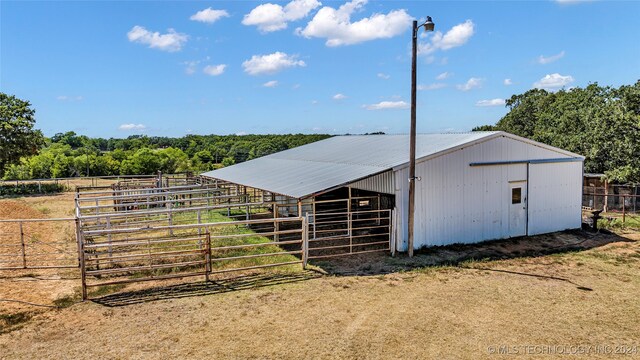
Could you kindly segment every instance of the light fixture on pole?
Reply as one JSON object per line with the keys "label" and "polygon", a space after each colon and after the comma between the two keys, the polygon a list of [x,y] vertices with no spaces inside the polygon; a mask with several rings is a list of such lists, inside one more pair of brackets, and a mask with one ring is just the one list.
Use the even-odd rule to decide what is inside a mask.
{"label": "light fixture on pole", "polygon": [[413,257],[414,237],[414,219],[415,197],[415,182],[416,178],[415,174],[416,132],[416,106],[417,74],[416,70],[417,56],[417,40],[419,28],[424,27],[425,31],[433,31],[435,27],[431,17],[427,16],[425,22],[418,26],[418,21],[414,20],[412,28],[412,54],[411,87],[411,116],[410,139],[409,179],[409,197],[408,201],[409,205],[408,216],[408,251],[409,257]]}

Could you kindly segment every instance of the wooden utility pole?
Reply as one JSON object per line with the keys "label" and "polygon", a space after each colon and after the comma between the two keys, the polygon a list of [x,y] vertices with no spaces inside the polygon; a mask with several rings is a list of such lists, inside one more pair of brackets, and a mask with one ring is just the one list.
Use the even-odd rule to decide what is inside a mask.
{"label": "wooden utility pole", "polygon": [[434,26],[431,17],[427,16],[426,22],[418,26],[417,20],[414,20],[412,25],[412,58],[411,81],[411,116],[410,139],[409,183],[408,216],[408,251],[409,257],[413,257],[414,243],[414,226],[415,194],[415,182],[416,178],[415,174],[416,140],[416,100],[417,96],[416,92],[417,88],[417,41],[418,29],[424,26],[426,31],[434,31]]}

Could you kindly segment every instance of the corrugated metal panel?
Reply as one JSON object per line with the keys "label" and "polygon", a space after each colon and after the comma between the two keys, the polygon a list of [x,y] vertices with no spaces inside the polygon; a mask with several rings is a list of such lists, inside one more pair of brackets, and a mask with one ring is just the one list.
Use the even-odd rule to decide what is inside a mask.
{"label": "corrugated metal panel", "polygon": [[[409,147],[409,135],[363,135],[361,136],[339,136],[280,152],[232,166],[202,174],[206,176],[273,192],[297,198],[301,198],[338,186],[350,183],[406,163],[408,159]],[[434,134],[418,134],[416,150],[418,159],[499,134],[495,132],[473,132],[468,133]]]}
{"label": "corrugated metal panel", "polygon": [[[415,248],[434,245],[445,245],[455,243],[470,243],[509,237],[509,212],[510,198],[509,181],[526,180],[526,164],[520,164],[471,167],[469,163],[495,161],[510,161],[526,159],[549,159],[561,157],[558,152],[508,137],[498,137],[416,164],[416,175],[422,178],[416,182],[415,236],[414,243]],[[544,191],[530,190],[529,199],[535,196],[536,200],[531,200],[530,211],[555,208],[556,213],[550,216],[572,220],[553,222],[541,231],[546,232],[563,230],[567,228],[580,226],[580,196],[574,195],[582,189],[574,184],[581,184],[581,162],[567,162],[554,164],[532,164],[531,167],[554,165],[558,168],[541,168],[534,178],[530,178],[530,188],[539,184],[543,186],[557,186],[557,191]],[[408,168],[402,168],[395,171],[396,200],[399,223],[396,230],[398,250],[403,251],[407,250]],[[561,184],[570,182],[572,186],[565,206],[565,198],[559,195],[560,189],[567,189],[568,185],[563,188]],[[555,204],[551,198],[555,196],[562,200]],[[537,231],[538,225],[534,222],[531,231]],[[540,178],[545,178],[549,185],[540,182]],[[537,200],[549,206],[538,206]],[[574,170],[576,166],[580,167],[580,172]],[[565,157],[573,157],[570,152]],[[560,178],[556,182],[556,173]]]}
{"label": "corrugated metal panel", "polygon": [[528,229],[529,235],[533,235],[568,229],[580,228],[581,224],[582,162],[573,163],[563,163],[531,164],[529,171],[529,224]]}
{"label": "corrugated metal panel", "polygon": [[388,171],[386,172],[372,176],[348,185],[350,187],[357,189],[371,191],[381,193],[390,194],[394,195],[394,178],[393,171]]}

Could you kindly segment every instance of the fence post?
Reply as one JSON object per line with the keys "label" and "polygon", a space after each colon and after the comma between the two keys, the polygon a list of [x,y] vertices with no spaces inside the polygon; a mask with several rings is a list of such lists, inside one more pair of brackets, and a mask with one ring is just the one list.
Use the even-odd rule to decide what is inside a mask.
{"label": "fence post", "polygon": [[302,219],[302,258],[303,270],[306,270],[307,266],[308,258],[308,240],[309,242],[308,231],[309,217],[308,212]]}
{"label": "fence post", "polygon": [[79,261],[79,265],[81,273],[82,300],[84,301],[87,300],[86,271],[85,258],[84,246],[84,242],[83,237],[80,226],[80,222],[78,218],[75,219],[76,233]]}
{"label": "fence post", "polygon": [[211,252],[210,233],[208,232],[207,231],[205,239],[206,243],[205,256],[205,278],[206,282],[210,282],[209,276],[211,272]]}
{"label": "fence post", "polygon": [[172,205],[171,200],[168,201],[166,205],[168,210],[168,216],[169,232],[169,236],[173,236],[173,227],[172,229],[173,223],[172,208],[171,203]]}
{"label": "fence post", "polygon": [[20,234],[21,247],[21,251],[23,267],[25,269],[27,268],[26,263],[26,255],[24,238],[23,223],[24,222],[19,222]]}
{"label": "fence post", "polygon": [[622,213],[622,219],[623,223],[625,223],[626,215],[626,197],[627,196],[623,195]]}
{"label": "fence post", "polygon": [[390,248],[391,256],[395,258],[396,252],[396,235],[395,231],[396,217],[396,211],[394,210],[388,210],[389,212],[389,230]]}
{"label": "fence post", "polygon": [[273,203],[273,207],[274,227],[274,242],[278,242],[279,240],[279,222],[277,221],[278,215],[278,207],[277,203]]}

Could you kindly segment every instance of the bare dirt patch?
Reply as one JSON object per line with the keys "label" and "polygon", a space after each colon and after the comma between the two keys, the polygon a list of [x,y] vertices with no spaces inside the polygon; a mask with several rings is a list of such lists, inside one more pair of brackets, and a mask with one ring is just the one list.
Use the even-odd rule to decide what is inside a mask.
{"label": "bare dirt patch", "polygon": [[[403,256],[361,258],[382,269],[400,269],[389,273],[368,271],[355,274],[338,273],[340,266],[334,264],[335,276],[314,276],[296,281],[270,282],[266,279],[236,283],[232,281],[208,284],[194,283],[132,293],[119,298],[130,305],[118,306],[117,302],[87,302],[66,309],[38,314],[21,328],[0,336],[0,349],[5,358],[206,358],[445,358],[493,358],[489,348],[502,345],[520,349],[531,345],[554,346],[584,345],[601,346],[640,346],[637,325],[640,321],[640,242],[627,235],[566,233],[557,235],[554,246],[562,242],[585,249],[551,250],[545,245],[530,245],[549,252],[545,255],[524,253],[522,257],[500,259],[503,247],[523,245],[497,242],[470,247],[431,249],[411,260]],[[590,353],[588,357],[609,358],[611,354]],[[552,236],[540,240],[542,244],[554,241]],[[418,265],[439,261],[431,266]]]}
{"label": "bare dirt patch", "polygon": [[[255,274],[236,279],[228,278],[206,283],[194,278],[188,282],[146,283],[128,288],[116,295],[99,296],[100,300],[58,309],[35,307],[24,303],[0,302],[0,358],[248,358],[469,358],[495,358],[488,349],[501,345],[522,350],[527,345],[640,346],[640,301],[640,233],[601,233],[567,232],[530,238],[426,249],[411,260],[403,255],[394,258],[384,255],[361,256],[317,263],[328,275],[309,272]],[[71,305],[80,286],[77,271],[11,272],[0,272],[0,296],[47,305]],[[33,197],[0,201],[3,217],[67,217],[73,214],[73,193],[54,196]],[[43,238],[57,234],[56,229],[43,229]],[[609,358],[611,354],[589,353],[590,357]]]}

